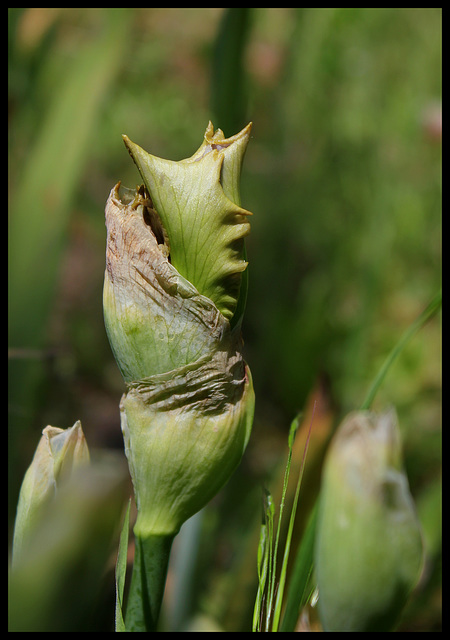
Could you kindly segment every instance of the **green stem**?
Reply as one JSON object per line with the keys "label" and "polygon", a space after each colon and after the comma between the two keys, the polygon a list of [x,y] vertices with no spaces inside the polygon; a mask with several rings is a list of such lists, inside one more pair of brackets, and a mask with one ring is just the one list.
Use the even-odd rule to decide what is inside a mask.
{"label": "green stem", "polygon": [[135,558],[126,614],[126,630],[130,632],[143,632],[156,631],[157,624],[163,598],[168,565],[172,543],[174,536],[151,536],[144,538],[135,535]]}

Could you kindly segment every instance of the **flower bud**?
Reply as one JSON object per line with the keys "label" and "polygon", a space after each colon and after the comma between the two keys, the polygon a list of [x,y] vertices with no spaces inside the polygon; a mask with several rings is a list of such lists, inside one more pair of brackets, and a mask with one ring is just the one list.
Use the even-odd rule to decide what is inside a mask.
{"label": "flower bud", "polygon": [[106,206],[107,246],[104,291],[104,310],[105,324],[112,349],[128,389],[121,402],[121,423],[138,509],[135,531],[141,536],[175,534],[185,520],[204,506],[227,480],[239,462],[249,438],[253,418],[254,396],[250,372],[243,359],[240,325],[245,299],[245,276],[244,237],[249,233],[248,212],[240,207],[238,185],[242,161],[249,137],[250,126],[228,140],[219,129],[215,134],[210,122],[201,147],[190,159],[174,162],[151,156],[124,136],[125,143],[140,172],[145,184],[133,192],[114,186]]}
{"label": "flower bud", "polygon": [[325,462],[316,541],[316,568],[319,593],[319,612],[324,631],[391,631],[410,592],[417,582],[422,563],[422,539],[406,475],[401,468],[401,451],[399,431],[394,411],[377,416],[366,412],[351,413],[340,426],[332,442]]}
{"label": "flower bud", "polygon": [[248,142],[251,128],[250,124],[233,137],[226,139],[220,129],[214,133],[211,121],[206,130],[203,143],[194,155],[180,162],[173,162],[152,156],[124,136],[125,143],[140,172],[156,212],[170,242],[170,262],[199,292],[212,300],[219,310],[230,321],[235,313],[240,292],[241,276],[247,266],[244,256],[244,237],[251,231],[247,217],[252,213],[240,207],[239,184],[242,162]]}
{"label": "flower bud", "polygon": [[31,464],[26,473],[20,490],[14,532],[13,550],[14,558],[18,556],[28,537],[33,531],[41,517],[43,508],[54,496],[56,491],[70,476],[74,469],[89,462],[89,452],[80,421],[77,421],[71,428],[65,429],[49,426],[44,429]]}

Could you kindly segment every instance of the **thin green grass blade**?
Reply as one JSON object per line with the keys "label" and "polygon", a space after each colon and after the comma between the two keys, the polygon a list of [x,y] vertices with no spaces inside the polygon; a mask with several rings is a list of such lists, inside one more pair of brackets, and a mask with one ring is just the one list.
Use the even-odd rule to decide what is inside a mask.
{"label": "thin green grass blade", "polygon": [[[255,604],[253,617],[252,632],[261,631],[262,610],[264,605],[265,590],[268,573],[269,563],[269,545],[268,522],[270,515],[268,512],[268,492],[266,492],[263,499],[263,520],[260,531],[260,536],[257,555],[258,585],[258,589]],[[272,516],[273,518],[273,509]]]}
{"label": "thin green grass blade", "polygon": [[[286,540],[282,566],[274,611],[274,615],[272,627],[272,631],[278,632],[280,618],[287,573],[287,569],[296,514],[299,496],[303,475],[311,432],[315,412],[316,404],[314,404],[309,430],[304,449],[302,461],[296,488],[296,491],[290,517],[288,532]],[[294,438],[297,428],[293,434],[290,433],[289,444],[291,452]],[[291,432],[293,431],[291,426]],[[297,425],[298,428],[298,420]]]}
{"label": "thin green grass blade", "polygon": [[424,310],[410,326],[403,335],[388,356],[375,379],[361,407],[361,410],[366,410],[370,408],[377,392],[384,380],[391,366],[409,341],[442,307],[442,291],[439,291]]}
{"label": "thin green grass blade", "polygon": [[129,527],[131,498],[128,504],[120,537],[118,553],[115,572],[116,590],[115,621],[115,632],[125,632],[126,628],[124,618],[124,607],[123,598],[126,574],[129,531]]}
{"label": "thin green grass blade", "polygon": [[274,516],[275,510],[272,496],[267,490],[264,495],[263,516],[263,523],[261,527],[257,558],[258,578],[258,588],[254,610],[252,631],[262,631],[263,625],[265,633],[270,630],[273,613],[273,605],[276,589],[276,575],[277,557],[281,528],[281,523],[288,484],[294,439],[299,425],[299,416],[292,423],[290,429],[288,443],[289,452],[284,475],[282,495],[275,539],[274,538]]}
{"label": "thin green grass blade", "polygon": [[301,609],[305,606],[309,599],[310,593],[310,582],[313,569],[314,545],[318,506],[318,500],[314,507],[302,538],[301,543],[297,552],[287,595],[285,611],[280,629],[281,632],[294,632]]}
{"label": "thin green grass blade", "polygon": [[267,577],[268,593],[263,593],[262,598],[266,608],[265,627],[269,624],[270,617],[269,594],[273,582],[274,560],[274,519],[275,509],[273,500],[270,493],[266,492],[265,498],[266,502],[267,542]]}
{"label": "thin green grass blade", "polygon": [[291,423],[288,440],[288,457],[286,465],[283,483],[283,487],[277,526],[277,530],[274,545],[273,557],[270,567],[270,576],[266,612],[266,618],[265,631],[269,632],[272,622],[272,617],[274,613],[273,608],[276,588],[277,568],[277,560],[278,550],[281,528],[281,523],[284,510],[286,492],[287,490],[291,465],[293,444],[299,423],[298,417]]}

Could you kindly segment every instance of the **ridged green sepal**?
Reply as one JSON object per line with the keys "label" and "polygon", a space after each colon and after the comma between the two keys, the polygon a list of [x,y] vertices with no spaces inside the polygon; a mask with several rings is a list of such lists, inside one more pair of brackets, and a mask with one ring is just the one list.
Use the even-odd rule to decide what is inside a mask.
{"label": "ridged green sepal", "polygon": [[247,266],[244,254],[244,239],[251,229],[248,220],[250,212],[240,207],[239,182],[242,162],[250,134],[250,124],[233,138],[225,139],[220,129],[214,134],[211,122],[206,131],[204,141],[197,152],[190,158],[177,162],[162,159],[148,153],[124,136],[125,143],[140,172],[151,199],[153,207],[160,219],[168,237],[171,263],[203,295],[211,299],[225,317],[230,321],[236,310],[241,284],[241,277]]}

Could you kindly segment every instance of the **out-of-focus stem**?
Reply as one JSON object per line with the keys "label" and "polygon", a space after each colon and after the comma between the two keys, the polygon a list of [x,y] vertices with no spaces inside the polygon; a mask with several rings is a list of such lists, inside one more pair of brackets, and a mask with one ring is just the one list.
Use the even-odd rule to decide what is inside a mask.
{"label": "out-of-focus stem", "polygon": [[174,536],[156,536],[143,537],[135,536],[135,557],[126,614],[126,632],[145,632],[156,631],[164,591],[171,548]]}

